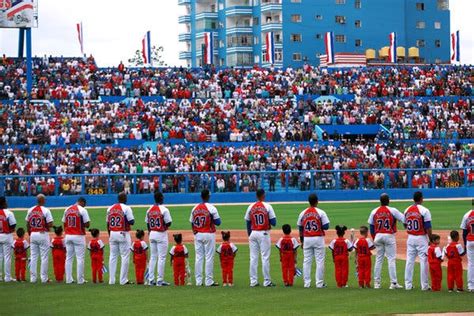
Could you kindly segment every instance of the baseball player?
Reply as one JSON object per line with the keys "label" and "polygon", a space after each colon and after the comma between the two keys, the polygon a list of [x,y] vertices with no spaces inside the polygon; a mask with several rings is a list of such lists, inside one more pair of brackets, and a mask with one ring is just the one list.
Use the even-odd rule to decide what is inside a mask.
{"label": "baseball player", "polygon": [[[156,192],[154,195],[155,204],[148,209],[146,213],[145,222],[146,222],[149,234],[150,246],[150,257],[148,269],[149,273],[149,285],[166,286],[170,285],[168,282],[164,281],[164,271],[166,263],[166,258],[168,250],[168,238],[167,229],[171,226],[172,220],[169,210],[163,205],[164,197],[161,192]],[[158,264],[157,275],[158,273],[156,284],[155,281],[155,269]]]}
{"label": "baseball player", "polygon": [[389,288],[392,289],[398,289],[403,287],[398,284],[396,268],[396,242],[394,234],[397,232],[396,223],[398,221],[404,223],[404,216],[395,208],[389,206],[390,199],[388,195],[384,193],[380,198],[381,206],[373,210],[368,218],[368,222],[370,226],[370,230],[377,251],[374,272],[374,289],[381,289],[381,273],[384,256],[387,257],[391,284]]}
{"label": "baseball player", "polygon": [[354,247],[356,252],[357,264],[357,272],[359,287],[364,288],[370,288],[371,276],[371,268],[372,260],[371,262],[372,251],[375,247],[372,240],[368,238],[368,234],[369,230],[367,226],[360,226],[360,236],[354,243]]}
{"label": "baseball player", "polygon": [[299,228],[300,240],[303,246],[303,269],[304,287],[309,288],[311,284],[311,270],[313,259],[314,258],[316,262],[316,273],[315,275],[317,288],[323,288],[327,286],[324,282],[325,264],[325,240],[324,242],[325,231],[329,229],[330,222],[325,212],[317,207],[318,203],[318,196],[314,193],[309,195],[308,200],[310,206],[305,210],[301,212],[298,218],[297,224]]}
{"label": "baseball player", "polygon": [[3,262],[4,268],[4,282],[11,282],[11,262],[12,254],[13,234],[12,234],[15,230],[16,224],[16,220],[13,213],[10,211],[8,209],[6,198],[2,196],[0,199],[0,262]]}
{"label": "baseball player", "polygon": [[27,255],[27,251],[29,247],[29,243],[24,239],[25,230],[21,227],[16,230],[17,238],[13,243],[12,246],[15,257],[15,270],[16,278],[18,282],[26,282],[26,273]]}
{"label": "baseball player", "polygon": [[128,277],[130,250],[131,245],[130,226],[135,223],[132,209],[126,205],[127,199],[127,195],[122,191],[118,196],[118,203],[113,205],[108,208],[106,218],[109,237],[110,254],[109,259],[109,284],[115,284],[115,281],[118,255],[120,254],[121,258],[120,283],[121,285],[130,284]]}
{"label": "baseball player", "polygon": [[51,212],[48,208],[44,207],[46,200],[44,194],[39,194],[37,197],[37,205],[30,208],[25,219],[26,221],[27,230],[30,236],[30,282],[35,283],[37,280],[37,265],[38,257],[41,257],[41,263],[40,274],[41,282],[45,283],[49,282],[48,275],[48,269],[50,245],[50,241],[48,233],[53,224],[53,218]]}
{"label": "baseball player", "polygon": [[432,233],[431,222],[431,214],[429,210],[422,205],[423,201],[423,197],[422,192],[418,191],[414,193],[413,198],[414,204],[407,208],[404,213],[406,230],[408,234],[407,245],[407,256],[405,272],[405,289],[409,290],[413,289],[412,280],[413,282],[413,274],[416,257],[418,256],[420,260],[420,272],[421,290],[424,291],[430,290],[428,277],[429,269],[427,254],[429,246],[429,237]]}
{"label": "baseball player", "polygon": [[85,229],[90,227],[90,220],[88,212],[85,208],[86,204],[85,198],[80,197],[77,202],[77,203],[67,208],[64,212],[62,219],[66,237],[65,236],[66,250],[66,263],[65,267],[66,281],[67,284],[73,283],[72,270],[74,257],[76,257],[77,265],[76,269],[77,275],[77,284],[84,284],[84,266],[86,242],[85,235]]}
{"label": "baseball player", "polygon": [[468,287],[468,291],[474,292],[474,208],[465,214],[462,220],[461,226],[460,226],[463,231],[463,238],[467,254],[468,267],[467,278]]}
{"label": "baseball player", "polygon": [[299,245],[298,241],[293,237],[291,235],[291,227],[288,223],[282,226],[282,229],[284,236],[277,241],[276,246],[280,253],[280,260],[281,264],[283,281],[285,286],[289,287],[293,286],[295,273],[295,268],[297,261],[297,249]]}
{"label": "baseball player", "polygon": [[190,221],[194,235],[195,253],[195,278],[197,286],[202,286],[203,282],[202,272],[203,268],[203,262],[205,257],[205,279],[204,284],[207,286],[218,286],[218,283],[214,282],[213,275],[215,244],[215,226],[219,226],[221,224],[221,220],[217,210],[214,206],[208,203],[210,196],[209,190],[204,189],[201,194],[202,203],[197,204],[192,210],[190,216]]}
{"label": "baseball player", "polygon": [[264,278],[264,287],[272,287],[276,285],[271,281],[270,272],[270,265],[271,243],[270,232],[271,226],[276,226],[276,216],[272,207],[270,204],[264,202],[265,198],[265,191],[262,189],[258,189],[256,193],[257,199],[258,201],[249,206],[244,217],[247,224],[247,231],[249,236],[250,258],[250,286],[254,287],[259,285],[258,280],[258,262],[259,252],[260,252],[262,263],[262,270]]}
{"label": "baseball player", "polygon": [[462,258],[465,254],[465,251],[462,245],[459,244],[459,233],[453,229],[450,233],[451,242],[445,247],[443,251],[444,255],[448,260],[447,273],[447,284],[449,292],[454,292],[454,284],[457,288],[457,292],[463,292],[463,275]]}

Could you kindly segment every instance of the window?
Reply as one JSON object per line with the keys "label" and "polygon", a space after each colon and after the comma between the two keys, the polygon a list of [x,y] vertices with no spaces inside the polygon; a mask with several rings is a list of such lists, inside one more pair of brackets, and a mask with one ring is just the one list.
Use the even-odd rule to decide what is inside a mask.
{"label": "window", "polygon": [[346,23],[346,19],[345,16],[335,16],[335,22],[339,24],[344,24]]}
{"label": "window", "polygon": [[291,21],[297,23],[301,23],[302,20],[301,15],[297,14],[293,14],[292,16],[291,14]]}
{"label": "window", "polygon": [[274,34],[275,42],[276,43],[282,43],[281,33],[280,35],[280,33],[276,33]]}
{"label": "window", "polygon": [[316,39],[321,39],[322,38],[322,34],[318,34],[320,33],[316,34],[315,38],[316,36]]}
{"label": "window", "polygon": [[421,39],[418,39],[416,42],[416,46],[419,47],[425,47],[425,40]]}
{"label": "window", "polygon": [[441,40],[435,40],[435,46],[436,48],[440,48],[441,46]]}
{"label": "window", "polygon": [[341,43],[346,43],[346,36],[344,35],[335,35],[335,41]]}
{"label": "window", "polygon": [[300,3],[303,1],[301,0],[291,0],[291,3]]}
{"label": "window", "polygon": [[362,4],[361,0],[355,0],[355,8],[357,9],[361,9],[362,5]]}
{"label": "window", "polygon": [[302,42],[302,38],[301,34],[291,34],[291,41],[294,42]]}
{"label": "window", "polygon": [[318,15],[320,14],[316,15],[315,19],[316,17],[316,20],[322,20],[323,19],[322,15]]}
{"label": "window", "polygon": [[355,46],[357,47],[361,47],[362,45],[362,40],[360,39],[356,39],[355,42]]}
{"label": "window", "polygon": [[361,28],[362,27],[362,23],[361,20],[356,20],[355,23],[355,27],[357,28]]}
{"label": "window", "polygon": [[254,45],[260,44],[259,43],[259,37],[255,36],[254,39]]}
{"label": "window", "polygon": [[434,28],[437,29],[441,29],[441,22],[436,21],[435,23],[434,21]]}
{"label": "window", "polygon": [[254,17],[253,20],[253,25],[255,26],[259,25],[259,18],[258,17]]}
{"label": "window", "polygon": [[426,26],[425,22],[423,21],[417,21],[416,26],[417,29],[424,29]]}
{"label": "window", "polygon": [[416,9],[419,11],[424,11],[425,9],[425,4],[421,2],[417,3],[416,4]]}
{"label": "window", "polygon": [[336,0],[336,4],[341,5],[342,4],[346,4],[346,1],[344,0]]}
{"label": "window", "polygon": [[449,0],[437,0],[437,6],[438,10],[449,10]]}
{"label": "window", "polygon": [[293,53],[292,57],[293,61],[300,61],[302,60],[302,56],[301,53]]}

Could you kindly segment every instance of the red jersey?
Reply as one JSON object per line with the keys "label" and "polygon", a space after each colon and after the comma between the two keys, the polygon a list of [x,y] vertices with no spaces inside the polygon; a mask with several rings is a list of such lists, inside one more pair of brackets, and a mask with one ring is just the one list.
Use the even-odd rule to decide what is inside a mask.
{"label": "red jersey", "polygon": [[256,202],[252,207],[249,213],[249,219],[251,223],[251,230],[254,231],[263,231],[270,230],[271,228],[269,216],[268,211],[264,204],[261,202]]}
{"label": "red jersey", "polygon": [[427,234],[426,233],[424,227],[424,219],[422,215],[419,210],[417,205],[413,205],[409,207],[405,213],[405,216],[406,230],[409,235],[413,235],[418,236]]}
{"label": "red jersey", "polygon": [[380,206],[377,210],[373,216],[373,224],[375,228],[375,234],[381,233],[388,234],[393,234],[397,231],[396,226],[396,221],[389,208],[385,206]]}
{"label": "red jersey", "polygon": [[358,239],[355,244],[355,250],[358,258],[362,258],[371,257],[372,254],[371,249],[374,248],[370,246],[368,241],[366,238],[362,237]]}
{"label": "red jersey", "polygon": [[23,238],[19,238],[15,240],[13,244],[13,249],[16,261],[17,260],[25,259],[27,258],[27,254],[28,244]]}
{"label": "red jersey", "polygon": [[4,210],[2,209],[0,209],[0,233],[8,234],[12,232],[11,228],[10,227],[9,222]]}
{"label": "red jersey", "polygon": [[227,241],[224,241],[220,246],[217,251],[220,255],[220,260],[226,262],[233,261],[235,256],[235,252],[237,251],[236,246],[231,243]]}
{"label": "red jersey", "polygon": [[108,229],[111,231],[116,231],[121,232],[130,230],[130,225],[129,225],[124,212],[120,203],[118,203],[113,205],[110,209],[108,213],[107,218]]}
{"label": "red jersey", "polygon": [[146,251],[148,247],[147,248],[146,243],[140,240],[135,240],[132,245],[131,250],[133,251],[134,257],[134,261],[146,261],[147,259],[147,253]]}
{"label": "red jersey", "polygon": [[216,231],[212,216],[205,203],[200,203],[193,209],[192,214],[192,223],[193,231],[199,233],[213,233]]}
{"label": "red jersey", "polygon": [[68,235],[85,235],[85,228],[83,224],[83,219],[81,214],[77,205],[73,205],[67,209],[64,215],[64,226],[65,234]]}
{"label": "red jersey", "polygon": [[47,232],[48,230],[46,223],[46,219],[43,212],[41,207],[36,205],[28,215],[27,221],[28,221],[30,232]]}
{"label": "red jersey", "polygon": [[180,264],[184,265],[187,253],[187,251],[183,244],[177,244],[171,249],[170,253],[173,257],[173,264],[179,265]]}
{"label": "red jersey", "polygon": [[451,263],[462,263],[462,257],[461,257],[464,253],[462,246],[460,245],[456,242],[451,242],[445,249],[445,254],[448,259],[448,264]]}
{"label": "red jersey", "polygon": [[57,256],[65,256],[66,254],[66,250],[63,237],[54,237],[51,242],[52,254],[54,257]]}
{"label": "red jersey", "polygon": [[163,232],[167,230],[168,228],[164,221],[164,217],[160,209],[160,205],[154,205],[148,210],[147,214],[148,224],[151,231]]}
{"label": "red jersey", "polygon": [[277,245],[276,245],[280,252],[280,256],[287,258],[289,259],[287,260],[292,260],[289,258],[294,258],[295,252],[296,248],[297,249],[298,245],[294,238],[290,236],[286,235],[284,235],[277,243]]}
{"label": "red jersey", "polygon": [[329,248],[333,251],[333,255],[334,257],[343,256],[348,256],[350,247],[349,245],[350,243],[348,240],[342,237],[338,237],[331,242]]}
{"label": "red jersey", "polygon": [[303,237],[311,237],[324,236],[325,232],[322,228],[323,224],[320,215],[315,207],[309,207],[301,218],[301,227],[303,227]]}
{"label": "red jersey", "polygon": [[430,265],[441,264],[442,260],[442,253],[439,247],[436,245],[431,244],[429,247],[428,252],[428,262]]}
{"label": "red jersey", "polygon": [[90,254],[91,258],[103,258],[103,254],[104,252],[103,250],[104,246],[103,242],[99,239],[98,238],[94,238],[89,242],[88,249],[90,250]]}

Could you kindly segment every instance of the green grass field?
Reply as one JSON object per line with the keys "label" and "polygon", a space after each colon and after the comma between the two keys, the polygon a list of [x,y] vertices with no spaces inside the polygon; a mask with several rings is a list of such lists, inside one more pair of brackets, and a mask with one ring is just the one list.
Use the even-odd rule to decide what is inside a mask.
{"label": "green grass field", "polygon": [[[333,263],[328,255],[326,262],[326,275],[327,289],[303,289],[302,278],[297,278],[294,288],[286,288],[282,286],[280,266],[276,249],[272,250],[271,264],[272,278],[278,287],[272,288],[248,288],[249,251],[247,246],[239,244],[239,251],[236,258],[234,272],[235,288],[198,288],[194,286],[161,288],[132,285],[128,286],[111,286],[104,284],[87,284],[82,286],[51,283],[46,285],[24,283],[0,284],[0,302],[3,302],[1,314],[10,315],[111,314],[117,315],[136,314],[203,315],[247,314],[308,315],[321,314],[344,315],[415,313],[466,311],[474,311],[473,295],[469,293],[447,293],[445,284],[443,291],[438,293],[398,290],[394,291],[388,290],[388,276],[385,263],[383,272],[384,288],[380,290],[366,289],[358,289],[354,271],[353,260],[351,260],[349,288],[340,290],[335,287]],[[321,203],[320,207],[327,211],[333,225],[340,223],[355,227],[365,223],[371,209],[378,205],[374,203]],[[433,224],[436,229],[458,229],[462,216],[470,207],[471,201],[426,202],[426,206],[432,210]],[[244,229],[243,216],[246,206],[220,206],[219,210],[222,218],[224,229]],[[305,205],[274,205],[279,224],[290,223],[294,226],[299,212],[303,209]],[[173,229],[189,229],[188,219],[190,207],[170,207],[173,218]],[[105,215],[104,209],[91,209],[92,226],[104,229]],[[144,209],[134,208],[138,228],[144,228]],[[403,284],[404,261],[398,261],[397,266],[399,282]],[[215,264],[215,280],[221,282],[220,267],[216,257]],[[192,270],[194,261],[193,246],[188,245]],[[172,269],[168,265],[166,271],[166,279],[172,282]],[[90,262],[87,256],[86,263],[86,276],[90,281]],[[418,264],[416,266],[414,285],[419,285]],[[409,203],[392,203],[402,211]],[[53,211],[58,224],[63,211]],[[130,264],[130,279],[135,280],[133,264]],[[18,220],[24,218],[24,212],[14,212]],[[49,276],[53,278],[52,267]]]}

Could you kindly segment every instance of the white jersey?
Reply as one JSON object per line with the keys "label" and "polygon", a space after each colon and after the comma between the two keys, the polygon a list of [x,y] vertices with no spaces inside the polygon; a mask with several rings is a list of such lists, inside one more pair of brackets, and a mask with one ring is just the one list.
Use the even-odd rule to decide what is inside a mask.
{"label": "white jersey", "polygon": [[17,224],[14,214],[10,210],[6,209],[2,209],[4,214],[0,215],[0,234],[11,234],[10,227]]}

